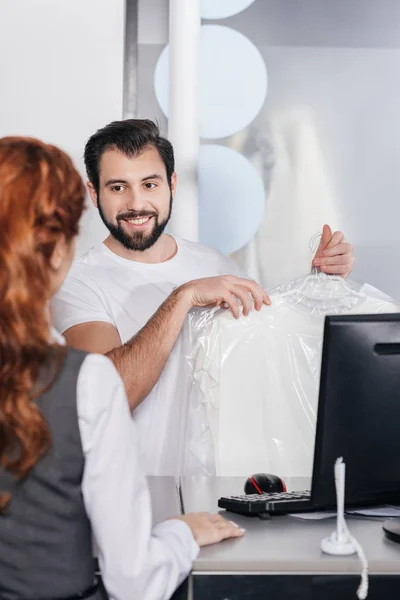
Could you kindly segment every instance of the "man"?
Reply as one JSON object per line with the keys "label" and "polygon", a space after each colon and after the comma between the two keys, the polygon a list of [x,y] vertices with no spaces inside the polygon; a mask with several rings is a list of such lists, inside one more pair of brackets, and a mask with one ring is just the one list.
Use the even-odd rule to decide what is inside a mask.
{"label": "man", "polygon": [[[124,381],[131,408],[139,426],[144,464],[148,473],[166,473],[161,464],[164,452],[168,445],[168,421],[173,408],[164,398],[172,398],[179,375],[179,341],[175,343],[188,311],[194,306],[229,305],[234,315],[238,315],[237,298],[243,302],[246,315],[251,309],[250,293],[257,309],[270,300],[256,283],[243,279],[235,263],[212,249],[167,235],[164,231],[170,217],[176,186],[173,149],[170,143],[160,136],[157,126],[151,120],[132,120],[110,123],[95,133],[88,141],[85,150],[85,161],[91,198],[110,234],[106,240],[93,248],[73,266],[66,282],[53,302],[52,308],[55,325],[70,345],[90,351],[107,354],[115,363]],[[348,275],[353,260],[351,247],[340,232],[332,234],[326,226],[317,259],[322,270]],[[160,309],[144,333],[140,330],[157,309]],[[162,375],[161,379],[147,402],[142,403]],[[162,372],[168,357],[168,369]]]}

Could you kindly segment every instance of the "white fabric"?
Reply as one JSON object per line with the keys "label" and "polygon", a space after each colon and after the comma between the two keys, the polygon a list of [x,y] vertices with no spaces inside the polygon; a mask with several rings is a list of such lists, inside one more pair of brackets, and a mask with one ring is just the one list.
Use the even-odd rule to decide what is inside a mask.
{"label": "white fabric", "polygon": [[[253,472],[271,472],[283,476],[311,477],[324,320],[324,314],[310,314],[295,309],[280,296],[271,296],[272,304],[236,321],[228,311],[218,311],[209,319],[192,315],[191,321],[192,367],[195,381],[190,394],[190,404],[194,406],[202,401],[212,433],[217,474],[225,476],[248,476]],[[347,314],[398,312],[399,306],[374,294],[360,300]],[[192,453],[204,454],[204,437],[192,440]]]}
{"label": "white fabric", "polygon": [[[235,263],[214,250],[198,244],[175,238],[178,246],[177,254],[167,262],[152,264],[142,263],[121,258],[112,252],[103,244],[99,244],[74,264],[64,284],[52,302],[52,317],[57,329],[63,333],[72,326],[86,322],[101,321],[112,324],[117,330],[123,343],[127,342],[148,320],[174,289],[182,284],[195,279],[228,274],[241,275],[239,269]],[[180,379],[181,357],[181,340],[178,338],[159,381],[151,393],[133,413],[139,432],[139,442],[142,464],[146,473],[152,475],[182,475],[182,455],[179,436],[172,434],[178,428],[179,411],[174,403],[176,386]],[[198,474],[204,472],[200,470],[189,474]]]}
{"label": "white fabric", "polygon": [[234,256],[238,263],[248,274],[269,289],[298,277],[310,269],[312,254],[308,247],[309,241],[314,234],[321,231],[324,224],[328,223],[332,228],[337,228],[340,217],[333,183],[324,157],[326,153],[319,139],[318,125],[312,113],[307,109],[283,109],[271,112],[265,125],[256,135],[256,142],[259,148],[257,153],[251,157],[252,162],[260,162],[261,154],[262,172],[267,192],[264,218],[254,239]]}
{"label": "white fabric", "polygon": [[78,421],[85,461],[82,491],[86,510],[90,520],[96,544],[102,576],[111,600],[158,600],[167,599],[190,572],[192,561],[197,557],[199,549],[188,526],[180,520],[169,520],[152,528],[151,502],[148,488],[139,457],[137,427],[130,415],[123,383],[112,362],[104,356],[91,354],[85,358],[79,374],[77,386],[77,405]]}

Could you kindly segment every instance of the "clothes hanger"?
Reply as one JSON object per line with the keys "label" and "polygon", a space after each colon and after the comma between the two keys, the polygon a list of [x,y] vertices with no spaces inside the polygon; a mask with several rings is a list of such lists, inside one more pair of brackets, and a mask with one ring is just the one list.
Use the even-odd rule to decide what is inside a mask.
{"label": "clothes hanger", "polygon": [[[284,301],[285,303],[290,305],[292,309],[312,315],[339,314],[350,311],[365,300],[368,296],[354,286],[338,275],[329,275],[320,271],[318,267],[313,267],[310,273],[296,280],[280,286],[271,291],[271,294]],[[314,256],[318,246],[321,235],[317,233],[310,241],[309,245],[312,256]]]}
{"label": "clothes hanger", "polygon": [[[316,300],[318,297],[328,299],[337,299],[344,298],[365,299],[366,295],[358,291],[349,285],[346,280],[338,275],[330,275],[322,272],[316,267],[312,267],[311,273],[295,281],[290,289],[279,294],[280,297],[286,297],[291,295],[302,296]],[[322,236],[319,232],[310,238],[309,245],[311,255],[314,256],[318,248]]]}
{"label": "clothes hanger", "polygon": [[286,297],[292,295],[303,296],[307,298],[317,299],[319,297],[323,296],[328,299],[341,298],[350,296],[359,299],[365,299],[366,295],[351,287],[342,277],[335,275],[329,275],[322,272],[314,272],[314,267],[312,273],[305,276],[293,282],[293,287],[279,294],[280,297]]}

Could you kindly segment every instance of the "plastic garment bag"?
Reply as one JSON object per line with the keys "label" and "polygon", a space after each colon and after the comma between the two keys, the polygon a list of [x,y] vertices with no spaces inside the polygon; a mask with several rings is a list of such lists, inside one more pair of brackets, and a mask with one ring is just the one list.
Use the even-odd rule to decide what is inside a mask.
{"label": "plastic garment bag", "polygon": [[361,286],[338,277],[314,273],[273,290],[270,294],[272,305],[235,320],[229,310],[195,310],[191,312],[182,334],[182,373],[191,373],[183,379],[190,382],[188,389],[184,384],[178,392],[177,403],[186,406],[186,431],[181,430],[186,451],[181,467],[183,474],[215,474],[230,476],[247,476],[252,472],[263,471],[285,476],[311,477],[313,455],[320,366],[325,315],[400,312],[400,306],[370,286]]}

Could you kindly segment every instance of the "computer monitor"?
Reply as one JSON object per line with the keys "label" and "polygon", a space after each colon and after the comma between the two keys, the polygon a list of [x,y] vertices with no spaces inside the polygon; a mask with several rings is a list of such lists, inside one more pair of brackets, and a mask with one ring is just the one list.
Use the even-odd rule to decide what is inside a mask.
{"label": "computer monitor", "polygon": [[347,315],[326,317],[322,359],[311,498],[312,505],[316,507],[335,506],[334,463],[341,456],[346,464],[346,505],[358,506],[385,503],[400,503],[400,314],[383,314],[379,315]]}

